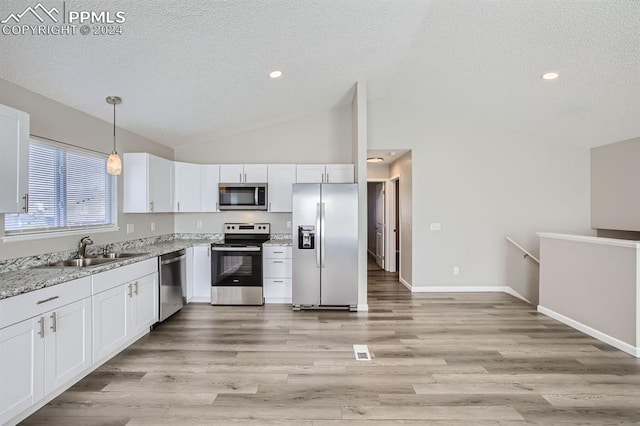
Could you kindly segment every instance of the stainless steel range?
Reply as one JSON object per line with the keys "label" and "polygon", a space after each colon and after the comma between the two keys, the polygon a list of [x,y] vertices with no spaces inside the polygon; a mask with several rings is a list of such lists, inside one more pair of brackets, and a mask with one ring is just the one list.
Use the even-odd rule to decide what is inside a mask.
{"label": "stainless steel range", "polygon": [[270,223],[225,223],[224,227],[225,233],[225,242],[212,244],[211,249],[211,278],[212,282],[211,297],[212,305],[264,305],[263,288],[262,257],[262,244],[270,238]]}

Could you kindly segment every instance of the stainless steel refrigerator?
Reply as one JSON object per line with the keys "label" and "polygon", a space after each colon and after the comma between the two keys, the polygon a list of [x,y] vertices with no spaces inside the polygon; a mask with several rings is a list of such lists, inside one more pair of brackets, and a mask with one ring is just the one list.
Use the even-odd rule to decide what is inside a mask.
{"label": "stainless steel refrigerator", "polygon": [[358,184],[293,184],[293,266],[292,299],[294,309],[321,307],[347,307],[356,311],[358,294]]}

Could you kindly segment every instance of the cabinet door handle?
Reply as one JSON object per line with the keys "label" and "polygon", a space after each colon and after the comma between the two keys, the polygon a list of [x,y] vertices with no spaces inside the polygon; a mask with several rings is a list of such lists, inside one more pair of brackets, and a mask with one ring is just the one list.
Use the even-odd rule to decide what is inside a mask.
{"label": "cabinet door handle", "polygon": [[247,182],[247,176],[245,172],[244,177],[244,182]]}
{"label": "cabinet door handle", "polygon": [[38,305],[41,304],[54,300],[59,298],[59,296],[54,296],[47,298],[48,299],[41,300],[37,302]]}
{"label": "cabinet door handle", "polygon": [[272,253],[277,254],[282,254],[285,252],[279,251],[275,251]]}
{"label": "cabinet door handle", "polygon": [[128,295],[131,299],[133,295],[132,294],[132,285],[130,284],[128,284]]}
{"label": "cabinet door handle", "polygon": [[180,202],[177,202],[177,210],[179,213],[180,209]]}
{"label": "cabinet door handle", "polygon": [[242,181],[242,173],[239,173],[239,179],[241,183]]}
{"label": "cabinet door handle", "polygon": [[150,204],[150,211],[153,212],[154,210],[154,202],[152,201],[148,204]]}
{"label": "cabinet door handle", "polygon": [[51,330],[55,333],[57,330],[57,317],[56,312],[53,312],[50,317],[52,321]]}
{"label": "cabinet door handle", "polygon": [[219,209],[219,204],[220,203],[216,202],[216,206],[215,210],[218,211]]}
{"label": "cabinet door handle", "polygon": [[326,182],[329,183],[330,181],[330,176],[328,172],[326,175]]}
{"label": "cabinet door handle", "polygon": [[271,202],[269,202],[268,205],[268,210],[271,211],[272,210],[271,206]]}
{"label": "cabinet door handle", "polygon": [[133,283],[134,287],[134,294],[137,295],[139,294],[138,287],[138,281],[136,281]]}
{"label": "cabinet door handle", "polygon": [[24,205],[23,208],[24,212],[28,212],[29,210],[29,195],[28,193],[24,193],[26,194],[22,197],[24,201]]}
{"label": "cabinet door handle", "polygon": [[273,261],[273,263],[283,263],[283,261]]}
{"label": "cabinet door handle", "polygon": [[277,283],[283,283],[283,281],[281,280],[275,280],[272,282]]}
{"label": "cabinet door handle", "polygon": [[40,317],[40,318],[39,322],[38,320],[39,326],[40,331],[39,329],[38,335],[42,338],[44,338],[44,317]]}

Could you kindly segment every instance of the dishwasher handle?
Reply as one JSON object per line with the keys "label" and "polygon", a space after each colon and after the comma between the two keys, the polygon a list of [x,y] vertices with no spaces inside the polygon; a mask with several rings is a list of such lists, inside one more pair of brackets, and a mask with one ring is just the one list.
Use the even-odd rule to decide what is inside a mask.
{"label": "dishwasher handle", "polygon": [[160,263],[161,265],[165,265],[180,261],[181,260],[186,258],[186,254],[185,254],[166,260],[161,260]]}

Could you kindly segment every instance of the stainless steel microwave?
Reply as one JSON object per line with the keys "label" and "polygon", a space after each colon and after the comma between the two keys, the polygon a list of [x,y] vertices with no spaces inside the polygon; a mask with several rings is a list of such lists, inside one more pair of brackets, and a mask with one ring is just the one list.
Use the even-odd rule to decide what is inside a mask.
{"label": "stainless steel microwave", "polygon": [[267,197],[267,183],[219,183],[219,210],[268,210]]}

